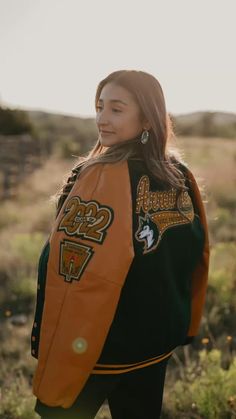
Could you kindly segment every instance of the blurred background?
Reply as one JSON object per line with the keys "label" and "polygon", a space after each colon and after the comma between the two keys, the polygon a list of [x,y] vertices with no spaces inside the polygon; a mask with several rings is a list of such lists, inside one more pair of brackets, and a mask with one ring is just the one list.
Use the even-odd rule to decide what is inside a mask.
{"label": "blurred background", "polygon": [[[30,336],[36,299],[38,258],[42,247],[48,236],[55,214],[55,206],[51,198],[66,179],[78,156],[89,151],[97,139],[94,100],[97,83],[111,72],[120,69],[135,69],[150,72],[159,80],[164,92],[167,109],[172,119],[175,132],[174,144],[181,152],[196,178],[201,188],[209,225],[211,256],[208,292],[200,332],[193,344],[178,348],[169,363],[164,396],[162,419],[186,418],[236,418],[236,156],[236,64],[235,51],[236,29],[235,23],[236,5],[234,0],[203,1],[181,0],[112,1],[52,0],[0,0],[0,194],[1,198],[0,213],[0,419],[35,419],[39,416],[33,412],[35,400],[31,390],[32,378],[36,363],[30,353]],[[110,419],[109,407],[104,403],[96,419]]]}

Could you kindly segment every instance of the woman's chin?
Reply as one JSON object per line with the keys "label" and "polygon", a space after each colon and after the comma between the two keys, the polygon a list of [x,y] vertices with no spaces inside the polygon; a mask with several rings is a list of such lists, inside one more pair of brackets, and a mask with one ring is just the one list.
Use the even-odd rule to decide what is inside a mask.
{"label": "woman's chin", "polygon": [[105,147],[109,147],[117,143],[113,138],[113,140],[108,138],[102,138],[101,136],[100,141],[101,145]]}

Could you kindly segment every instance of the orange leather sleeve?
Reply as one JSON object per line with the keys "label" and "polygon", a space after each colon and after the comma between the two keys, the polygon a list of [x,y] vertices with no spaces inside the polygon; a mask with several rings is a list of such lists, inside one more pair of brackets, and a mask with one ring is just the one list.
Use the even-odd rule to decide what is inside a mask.
{"label": "orange leather sleeve", "polygon": [[121,290],[134,256],[132,233],[132,201],[128,168],[127,162],[112,164],[96,164],[86,169],[79,177],[66,200],[55,222],[50,238],[50,251],[47,270],[45,298],[40,337],[38,364],[33,380],[33,392],[42,402],[50,406],[70,407],[83,388],[100,354],[114,316],[119,299]]}
{"label": "orange leather sleeve", "polygon": [[187,174],[190,181],[192,192],[193,190],[194,207],[197,208],[201,223],[204,230],[205,236],[203,251],[200,259],[192,275],[192,299],[191,320],[188,332],[188,336],[196,336],[199,330],[206,297],[208,277],[209,267],[209,259],[210,255],[209,238],[207,220],[204,205],[202,200],[200,191],[196,181],[191,171],[187,168]]}

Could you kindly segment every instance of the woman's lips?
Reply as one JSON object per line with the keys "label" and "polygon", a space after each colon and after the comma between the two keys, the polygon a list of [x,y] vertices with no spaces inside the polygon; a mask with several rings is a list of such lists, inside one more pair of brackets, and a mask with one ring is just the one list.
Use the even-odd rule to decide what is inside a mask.
{"label": "woman's lips", "polygon": [[103,136],[108,136],[114,134],[113,132],[105,131],[100,131],[100,134]]}

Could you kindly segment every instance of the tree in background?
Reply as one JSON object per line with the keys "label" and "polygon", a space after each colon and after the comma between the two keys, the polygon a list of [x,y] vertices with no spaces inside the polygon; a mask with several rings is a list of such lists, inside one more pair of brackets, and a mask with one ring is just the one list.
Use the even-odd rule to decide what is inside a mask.
{"label": "tree in background", "polygon": [[29,119],[27,112],[20,110],[5,108],[1,106],[0,107],[0,134],[5,135],[18,135],[26,133],[32,133],[33,128]]}

